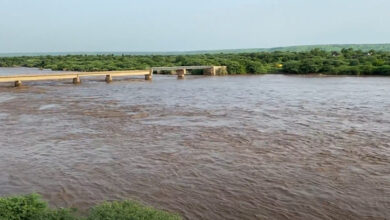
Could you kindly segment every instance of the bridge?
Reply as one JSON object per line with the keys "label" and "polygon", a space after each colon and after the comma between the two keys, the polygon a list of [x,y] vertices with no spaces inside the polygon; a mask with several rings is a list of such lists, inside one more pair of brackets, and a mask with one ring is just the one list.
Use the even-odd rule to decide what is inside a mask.
{"label": "bridge", "polygon": [[176,73],[178,76],[178,78],[185,78],[183,77],[187,74],[187,70],[203,70],[203,75],[208,75],[212,76],[219,75],[223,75],[227,74],[227,67],[225,66],[176,66],[172,67],[155,67],[151,68],[151,72],[158,72],[156,73],[163,71],[176,71]]}
{"label": "bridge", "polygon": [[81,83],[81,77],[101,76],[105,76],[105,82],[111,82],[113,76],[145,76],[145,80],[152,80],[152,72],[149,70],[136,70],[134,71],[113,71],[91,72],[71,72],[47,74],[25,75],[1,76],[0,77],[0,82],[14,82],[14,87],[18,87],[22,85],[22,81],[34,81],[55,80],[72,79],[74,84],[78,84]]}
{"label": "bridge", "polygon": [[126,76],[144,76],[146,80],[152,80],[154,71],[160,71],[165,70],[172,71],[176,71],[179,79],[182,79],[187,72],[187,70],[198,69],[204,70],[204,75],[211,75],[226,74],[226,67],[221,66],[179,66],[175,67],[154,67],[149,70],[143,70],[121,71],[112,71],[90,72],[70,72],[47,74],[21,75],[4,76],[0,76],[0,83],[5,82],[13,82],[15,87],[21,86],[23,81],[35,81],[54,80],[73,79],[73,84],[77,84],[81,83],[81,77],[104,76],[107,83],[112,82],[113,77]]}

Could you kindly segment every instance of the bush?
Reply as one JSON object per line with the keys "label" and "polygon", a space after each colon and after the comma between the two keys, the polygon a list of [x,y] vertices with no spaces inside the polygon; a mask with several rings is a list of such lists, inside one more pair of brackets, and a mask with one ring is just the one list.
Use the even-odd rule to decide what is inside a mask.
{"label": "bush", "polygon": [[1,220],[5,219],[10,220],[22,220],[35,219],[47,210],[47,206],[45,202],[41,201],[40,197],[35,194],[31,194],[33,195],[0,198],[0,218]]}
{"label": "bush", "polygon": [[390,76],[390,65],[383,65],[385,66],[380,66],[375,68],[373,71],[374,74],[379,75],[383,75]]}
{"label": "bush", "polygon": [[104,203],[103,204],[93,208],[87,220],[147,220],[177,220],[181,219],[179,216],[167,213],[167,212],[156,210],[150,207],[145,206],[135,202],[129,201],[120,202]]}
{"label": "bush", "polygon": [[370,64],[365,64],[367,65],[362,65],[359,67],[361,74],[367,75],[371,75],[373,73],[373,69],[374,69],[372,65]]}
{"label": "bush", "polygon": [[283,67],[282,71],[286,73],[296,73],[294,74],[300,73],[300,62],[298,61],[290,61],[286,62],[283,66]]}
{"label": "bush", "polygon": [[258,62],[251,61],[253,62],[248,62],[246,66],[246,71],[247,73],[258,74],[263,74],[267,73],[267,69],[264,67],[262,63]]}
{"label": "bush", "polygon": [[319,63],[314,60],[310,59],[306,60],[304,60],[302,61],[300,66],[299,67],[299,72],[302,73],[318,73],[321,68],[321,65],[317,64]]}
{"label": "bush", "polygon": [[227,64],[228,73],[231,74],[244,74],[246,71],[245,66],[241,64],[238,62],[232,61]]}
{"label": "bush", "polygon": [[359,75],[360,73],[360,71],[358,67],[352,66],[341,66],[337,68],[336,67],[336,72],[337,74],[346,75]]}
{"label": "bush", "polygon": [[29,195],[0,198],[0,220],[115,220],[178,220],[182,218],[180,216],[163,211],[157,210],[132,201],[116,202],[109,203],[107,202],[91,209],[90,214],[86,217],[80,217],[75,214],[75,210],[67,209],[52,209],[48,208],[47,203],[41,199],[40,195],[34,194]]}

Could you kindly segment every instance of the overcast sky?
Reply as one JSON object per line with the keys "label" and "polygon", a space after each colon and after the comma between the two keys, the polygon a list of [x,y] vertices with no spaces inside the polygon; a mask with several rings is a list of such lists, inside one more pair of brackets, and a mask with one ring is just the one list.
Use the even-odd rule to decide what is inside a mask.
{"label": "overcast sky", "polygon": [[116,51],[177,51],[246,48],[263,48],[294,45],[354,43],[390,43],[390,0],[0,0],[0,53],[29,52]]}

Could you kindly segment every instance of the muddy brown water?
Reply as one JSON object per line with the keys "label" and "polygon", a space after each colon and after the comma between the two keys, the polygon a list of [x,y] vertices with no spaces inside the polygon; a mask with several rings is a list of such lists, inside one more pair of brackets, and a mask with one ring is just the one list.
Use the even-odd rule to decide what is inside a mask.
{"label": "muddy brown water", "polygon": [[[0,196],[38,192],[54,207],[76,207],[83,213],[90,207],[105,200],[134,199],[158,208],[179,213],[186,219],[390,219],[390,78],[378,77],[317,77],[266,75],[265,76],[189,77],[179,81],[173,76],[155,76],[152,83],[136,78],[123,78],[108,85],[98,78],[84,79],[83,84],[76,87],[67,81],[26,83],[23,88],[13,88],[8,84],[0,84]],[[0,69],[0,74],[34,72],[38,70]]]}

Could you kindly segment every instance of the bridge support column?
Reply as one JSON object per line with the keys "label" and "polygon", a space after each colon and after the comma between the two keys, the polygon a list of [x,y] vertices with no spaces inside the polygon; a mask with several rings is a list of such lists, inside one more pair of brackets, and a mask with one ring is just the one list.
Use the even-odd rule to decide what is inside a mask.
{"label": "bridge support column", "polygon": [[80,78],[79,77],[78,75],[76,78],[73,78],[73,84],[80,84],[81,82]]}
{"label": "bridge support column", "polygon": [[186,69],[180,69],[176,71],[177,75],[178,75],[178,79],[184,79],[186,73]]}
{"label": "bridge support column", "polygon": [[106,75],[105,81],[107,82],[105,83],[109,83],[112,82],[112,76],[110,75]]}
{"label": "bridge support column", "polygon": [[152,69],[151,68],[149,74],[146,74],[145,76],[145,80],[152,80],[154,70]]}
{"label": "bridge support column", "polygon": [[18,80],[14,82],[14,86],[17,87],[18,87],[22,86],[22,82],[19,80]]}
{"label": "bridge support column", "polygon": [[213,67],[205,69],[204,70],[203,72],[205,72],[202,74],[206,75],[215,76],[216,74],[216,70],[214,66]]}

